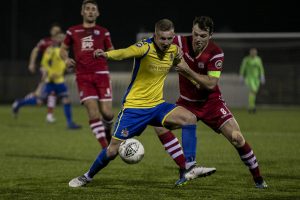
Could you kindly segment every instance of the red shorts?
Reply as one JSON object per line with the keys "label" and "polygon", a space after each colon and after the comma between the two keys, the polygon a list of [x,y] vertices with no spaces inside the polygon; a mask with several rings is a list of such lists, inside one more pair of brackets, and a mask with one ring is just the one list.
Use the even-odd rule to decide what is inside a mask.
{"label": "red shorts", "polygon": [[76,79],[81,103],[86,100],[89,99],[97,99],[100,101],[112,101],[112,90],[110,77],[108,73],[106,74],[100,74],[92,73],[90,74],[80,74],[76,76]]}
{"label": "red shorts", "polygon": [[233,116],[229,109],[225,106],[227,105],[221,97],[219,98],[210,99],[202,103],[198,103],[190,102],[181,98],[179,98],[176,104],[185,108],[190,111],[196,115],[197,119],[202,121],[207,125],[212,128],[215,132],[220,133],[220,129],[229,119],[233,118]]}

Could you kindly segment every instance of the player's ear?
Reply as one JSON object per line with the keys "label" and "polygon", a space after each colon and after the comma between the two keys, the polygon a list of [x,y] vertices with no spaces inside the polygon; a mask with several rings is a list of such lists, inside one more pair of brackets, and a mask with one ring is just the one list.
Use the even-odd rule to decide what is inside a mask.
{"label": "player's ear", "polygon": [[100,14],[99,8],[97,8],[97,13],[96,14],[98,18]]}
{"label": "player's ear", "polygon": [[84,13],[84,6],[82,6],[81,9],[81,14],[83,17]]}

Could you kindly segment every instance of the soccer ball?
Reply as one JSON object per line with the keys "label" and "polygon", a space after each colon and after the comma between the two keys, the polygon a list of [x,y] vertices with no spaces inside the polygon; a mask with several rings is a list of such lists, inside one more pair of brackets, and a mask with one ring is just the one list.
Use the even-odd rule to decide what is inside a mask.
{"label": "soccer ball", "polygon": [[141,161],[144,156],[144,148],[142,144],[138,140],[131,138],[122,142],[118,150],[120,156],[123,161],[129,164],[135,164]]}

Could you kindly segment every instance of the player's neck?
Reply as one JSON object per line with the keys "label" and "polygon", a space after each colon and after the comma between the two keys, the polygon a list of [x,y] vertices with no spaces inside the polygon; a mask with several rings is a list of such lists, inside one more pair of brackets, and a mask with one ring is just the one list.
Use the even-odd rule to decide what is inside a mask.
{"label": "player's neck", "polygon": [[95,26],[96,26],[96,22],[88,23],[90,22],[83,22],[83,27],[86,28],[91,28]]}

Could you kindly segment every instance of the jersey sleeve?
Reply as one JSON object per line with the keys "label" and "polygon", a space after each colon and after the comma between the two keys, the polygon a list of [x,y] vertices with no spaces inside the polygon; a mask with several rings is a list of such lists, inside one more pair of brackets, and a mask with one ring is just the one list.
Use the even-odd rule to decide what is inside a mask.
{"label": "jersey sleeve", "polygon": [[121,60],[134,57],[141,57],[148,53],[148,52],[150,48],[149,44],[142,41],[123,49],[113,50],[106,52],[108,57],[108,59],[115,60]]}
{"label": "jersey sleeve", "polygon": [[220,77],[222,69],[223,69],[224,53],[221,51],[219,51],[214,54],[213,55],[210,59],[207,66],[208,66],[207,71],[208,69],[208,75],[218,78]]}
{"label": "jersey sleeve", "polygon": [[107,29],[104,34],[105,38],[104,36],[104,42],[105,50],[112,49],[114,48],[111,40],[111,38],[110,33]]}
{"label": "jersey sleeve", "polygon": [[72,37],[72,33],[70,29],[69,28],[66,32],[66,35],[63,43],[67,46],[68,46],[68,47],[72,45],[72,40],[73,42]]}

